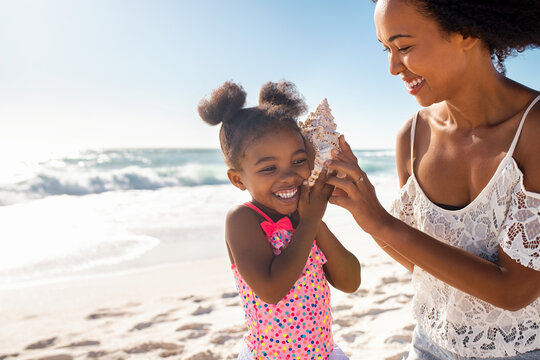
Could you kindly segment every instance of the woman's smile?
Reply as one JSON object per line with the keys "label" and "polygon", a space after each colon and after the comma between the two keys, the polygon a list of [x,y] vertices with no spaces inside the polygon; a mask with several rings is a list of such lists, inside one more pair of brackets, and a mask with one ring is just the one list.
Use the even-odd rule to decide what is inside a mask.
{"label": "woman's smile", "polygon": [[418,93],[425,83],[425,79],[422,77],[418,77],[418,78],[411,80],[409,80],[403,79],[405,83],[406,87],[408,91],[411,95],[415,95]]}

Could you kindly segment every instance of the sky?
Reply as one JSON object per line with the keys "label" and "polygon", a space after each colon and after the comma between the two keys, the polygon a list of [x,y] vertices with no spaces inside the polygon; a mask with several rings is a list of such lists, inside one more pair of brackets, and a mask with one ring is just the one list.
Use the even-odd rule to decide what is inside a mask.
{"label": "sky", "polygon": [[[197,114],[197,102],[225,81],[232,80],[240,83],[248,93],[247,106],[255,106],[262,83],[284,79],[294,82],[313,111],[322,98],[327,98],[340,131],[344,133],[352,146],[357,149],[394,148],[395,135],[401,124],[420,107],[408,93],[401,80],[388,74],[387,56],[376,37],[373,22],[374,4],[368,0],[323,1],[319,0],[177,0],[42,0],[0,0],[0,151],[11,156],[26,151],[48,151],[54,149],[152,147],[219,148],[218,128],[204,124]],[[540,90],[540,49],[528,51],[506,62],[508,77]]]}

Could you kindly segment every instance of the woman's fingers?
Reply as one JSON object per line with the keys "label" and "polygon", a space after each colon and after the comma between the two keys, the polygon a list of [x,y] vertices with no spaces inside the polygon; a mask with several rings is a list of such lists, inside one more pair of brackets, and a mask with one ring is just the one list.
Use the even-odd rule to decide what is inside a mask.
{"label": "woman's fingers", "polygon": [[334,196],[334,195],[329,198],[329,203],[339,206],[346,209],[350,211],[353,207],[354,203],[350,198],[342,196]]}
{"label": "woman's fingers", "polygon": [[360,169],[356,163],[354,164],[340,160],[331,160],[326,162],[325,166],[327,167],[329,172],[336,172],[345,175],[354,181],[359,181],[365,177],[365,173]]}
{"label": "woman's fingers", "polygon": [[339,178],[332,176],[332,177],[327,178],[326,183],[333,186],[337,189],[340,189],[346,192],[346,193],[350,198],[350,195],[354,192],[352,191],[359,190],[356,188],[356,184],[348,180]]}
{"label": "woman's fingers", "polygon": [[357,159],[355,155],[353,154],[352,150],[348,144],[344,139],[344,135],[340,135],[339,142],[341,150],[337,149],[332,150],[332,157],[335,159],[353,163],[357,163]]}

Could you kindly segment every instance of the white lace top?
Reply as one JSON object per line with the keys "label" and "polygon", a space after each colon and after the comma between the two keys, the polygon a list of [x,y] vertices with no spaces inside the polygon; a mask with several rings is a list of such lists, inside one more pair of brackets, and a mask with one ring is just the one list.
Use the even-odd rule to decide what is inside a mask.
{"label": "white lace top", "polygon": [[[540,271],[540,194],[525,190],[523,184],[523,174],[512,157],[524,120],[532,107],[539,99],[539,95],[530,105],[524,114],[509,151],[484,189],[469,205],[459,210],[446,210],[431,202],[420,187],[413,173],[400,191],[400,195],[391,205],[391,212],[395,217],[441,241],[460,248],[493,262],[497,260],[499,246],[513,259],[524,266]],[[450,286],[415,265],[412,280],[415,291],[413,302],[413,315],[432,340],[445,349],[466,357],[503,357],[540,349],[540,297],[524,308],[514,312],[499,308]],[[411,131],[411,160],[416,120],[415,116]]]}

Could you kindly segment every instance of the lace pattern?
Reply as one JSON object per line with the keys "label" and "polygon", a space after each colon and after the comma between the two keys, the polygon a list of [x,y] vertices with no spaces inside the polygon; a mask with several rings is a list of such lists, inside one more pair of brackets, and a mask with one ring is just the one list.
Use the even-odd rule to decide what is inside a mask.
{"label": "lace pattern", "polygon": [[[463,249],[490,261],[498,260],[498,245],[513,259],[525,266],[540,271],[540,195],[524,191],[522,183],[522,174],[512,157],[505,157],[491,180],[474,201],[461,210],[451,211],[440,208],[431,202],[423,192],[413,174],[402,188],[399,196],[393,203],[390,210],[395,217],[441,241]],[[450,286],[415,266],[412,279],[415,292],[413,303],[414,317],[424,328],[432,340],[445,349],[466,357],[497,357],[510,356],[540,348],[540,298],[521,310],[512,312],[499,308]]]}

